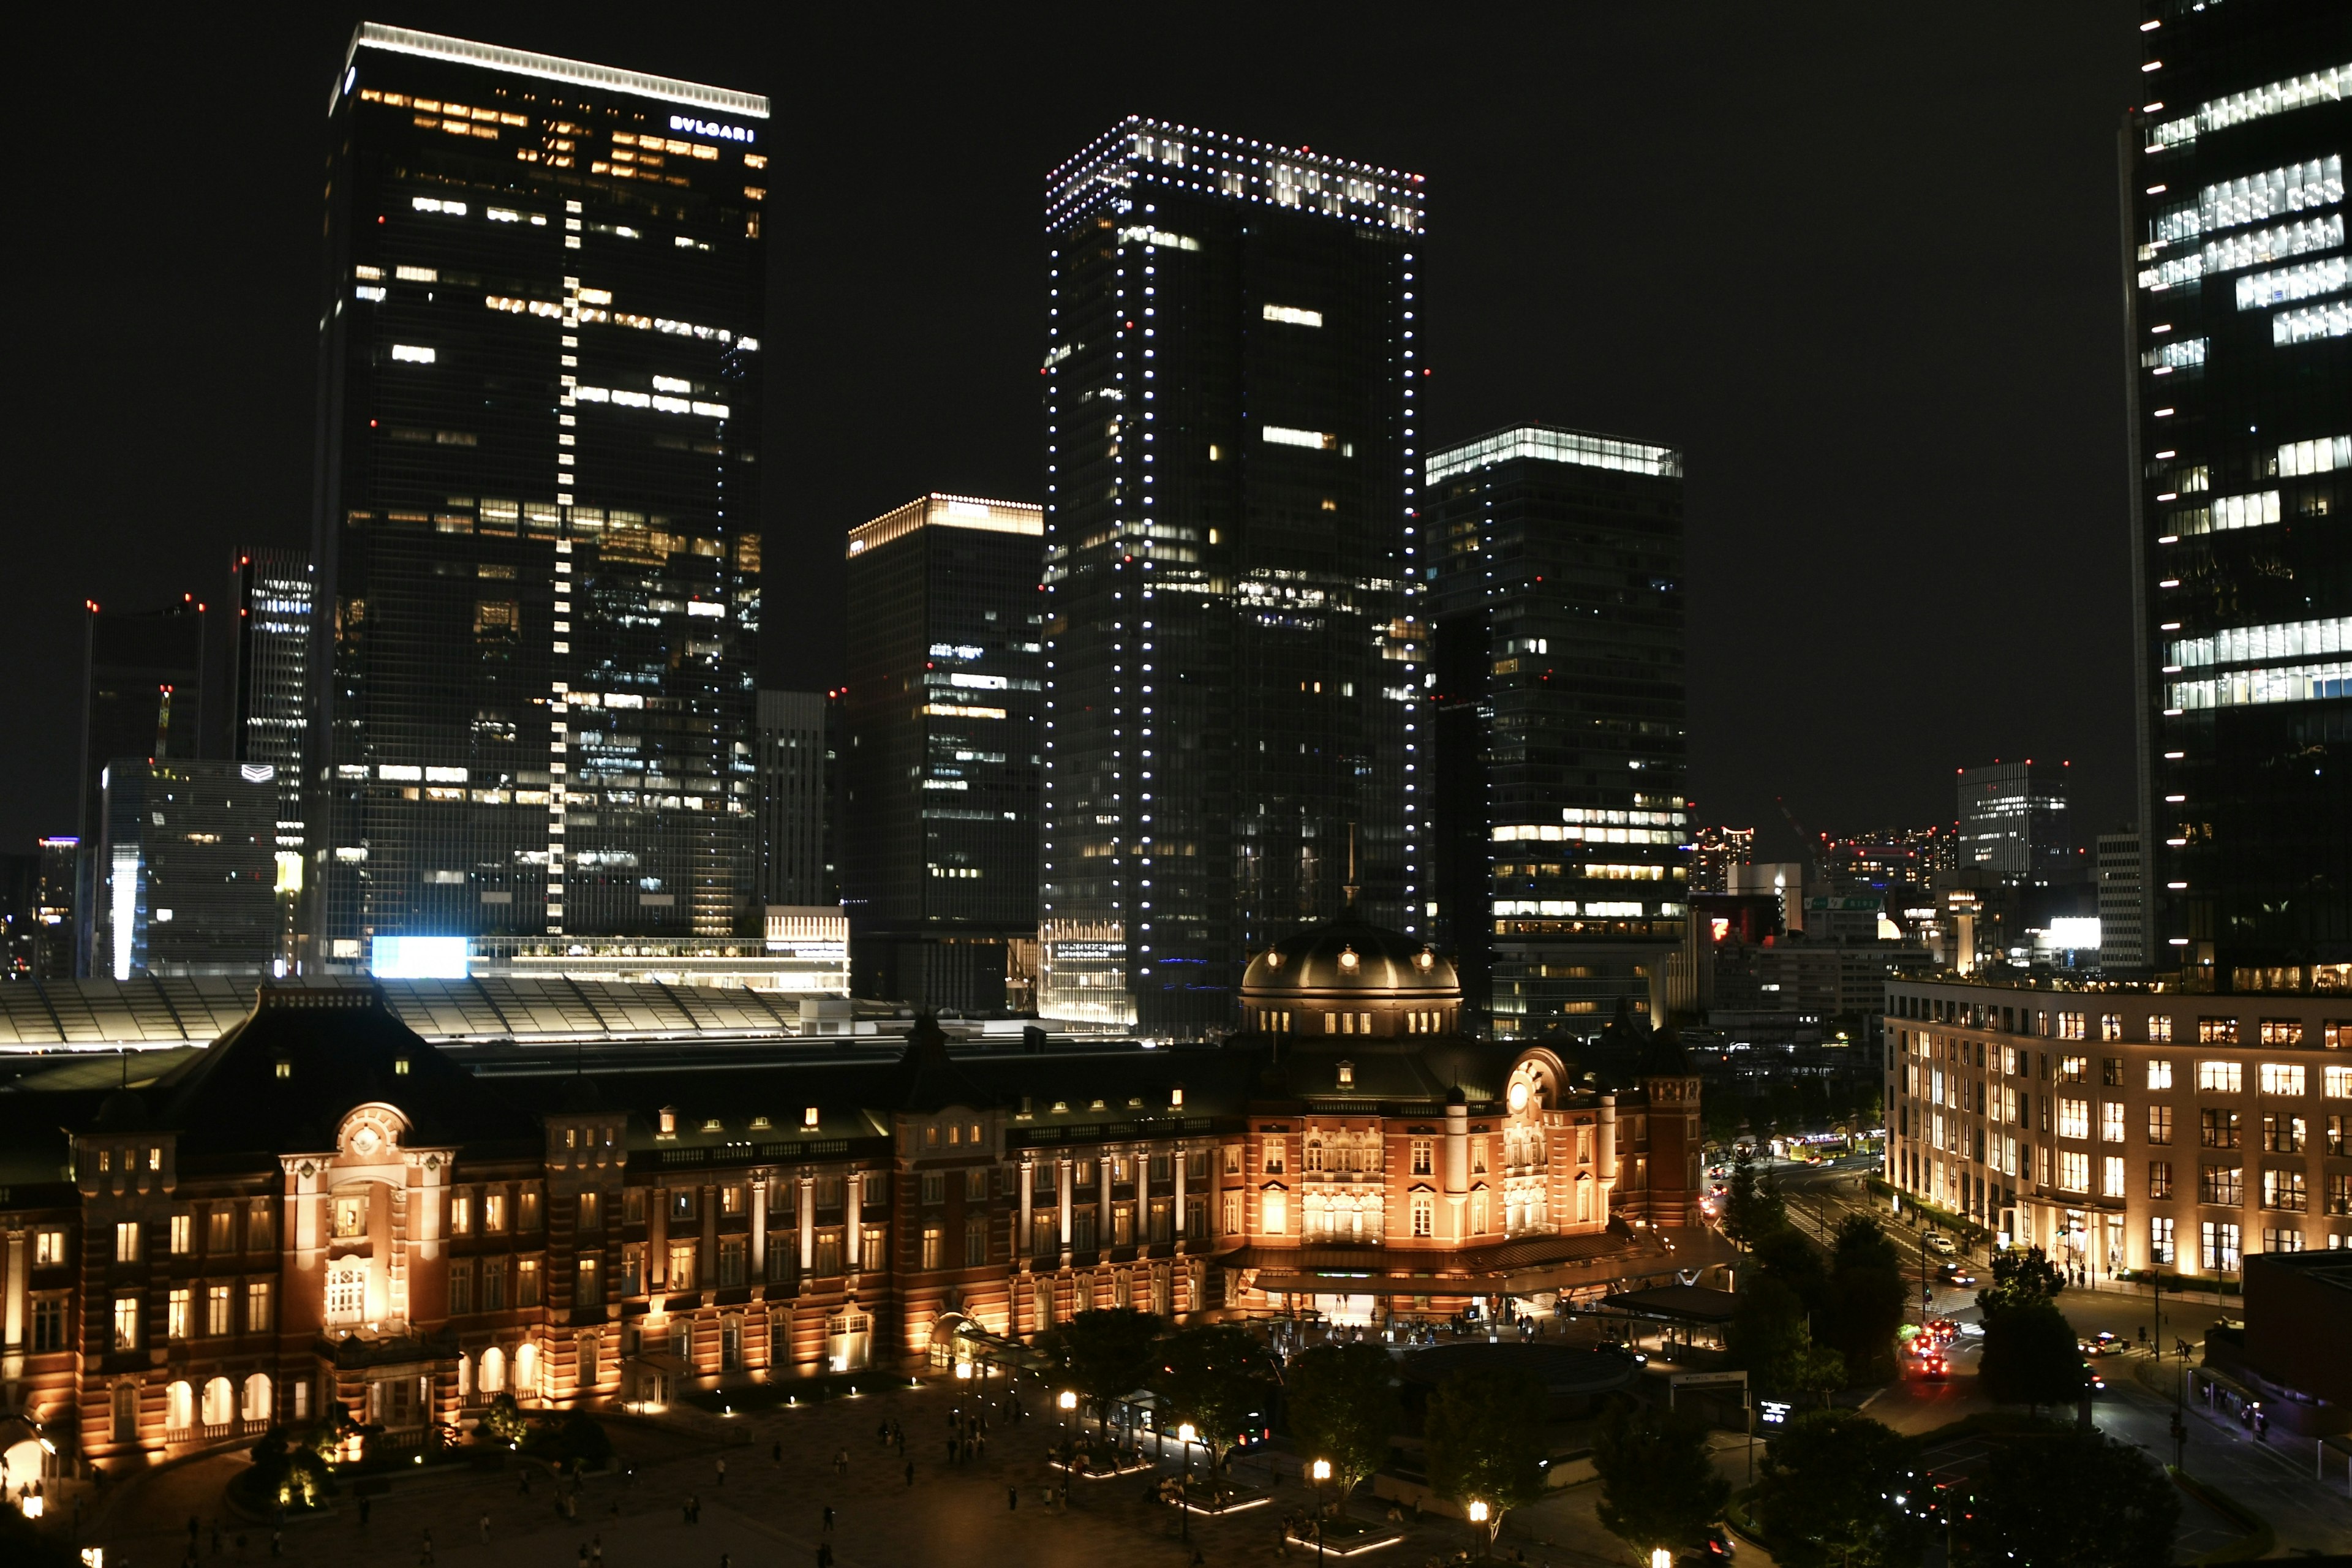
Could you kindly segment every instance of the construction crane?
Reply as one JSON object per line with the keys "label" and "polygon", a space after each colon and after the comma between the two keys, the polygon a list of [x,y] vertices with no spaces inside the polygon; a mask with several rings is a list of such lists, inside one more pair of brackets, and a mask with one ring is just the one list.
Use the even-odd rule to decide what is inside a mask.
{"label": "construction crane", "polygon": [[1826,836],[1810,835],[1782,798],[1776,795],[1776,805],[1784,819],[1803,847],[1808,867],[1814,879],[1825,883],[1829,880],[1827,858],[1822,850],[1827,842]]}

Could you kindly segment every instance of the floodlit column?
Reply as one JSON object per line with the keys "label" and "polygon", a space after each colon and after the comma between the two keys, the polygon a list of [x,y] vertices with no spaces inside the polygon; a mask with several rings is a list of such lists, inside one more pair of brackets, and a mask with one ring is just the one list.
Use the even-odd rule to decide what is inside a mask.
{"label": "floodlit column", "polygon": [[804,1280],[814,1268],[814,1176],[803,1173],[799,1179],[799,1235],[800,1269]]}
{"label": "floodlit column", "polygon": [[863,1173],[852,1172],[847,1175],[845,1205],[845,1250],[846,1267],[853,1272],[860,1268],[862,1233]]}
{"label": "floodlit column", "polygon": [[1071,1259],[1073,1226],[1072,1222],[1072,1193],[1075,1162],[1070,1156],[1065,1155],[1059,1161],[1058,1176],[1059,1238],[1062,1264],[1066,1267]]}
{"label": "floodlit column", "polygon": [[1031,1253],[1033,1236],[1032,1214],[1033,1208],[1034,1169],[1032,1153],[1024,1151],[1019,1168],[1020,1230],[1015,1250],[1016,1256],[1026,1257]]}

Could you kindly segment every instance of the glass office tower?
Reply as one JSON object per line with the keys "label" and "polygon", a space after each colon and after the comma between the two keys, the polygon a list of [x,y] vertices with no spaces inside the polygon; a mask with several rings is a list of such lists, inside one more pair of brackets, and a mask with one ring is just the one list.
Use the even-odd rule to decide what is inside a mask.
{"label": "glass office tower", "polygon": [[1458,950],[1467,1006],[1501,1039],[1594,1035],[1620,1012],[1663,1024],[1668,959],[1684,939],[1692,839],[1685,793],[1685,666],[1681,454],[1667,447],[1533,424],[1499,431],[1433,454],[1427,461],[1427,534],[1437,633],[1432,687],[1440,834],[1438,902],[1444,938]]}
{"label": "glass office tower", "polygon": [[846,540],[847,684],[841,701],[846,755],[840,863],[843,900],[851,917],[853,987],[861,994],[965,1011],[1005,1008],[1008,942],[1034,940],[1038,922],[1042,518],[1034,505],[932,493],[851,531]]}
{"label": "glass office tower", "polygon": [[224,676],[227,755],[246,766],[271,769],[278,798],[274,852],[276,890],[279,904],[279,960],[288,970],[299,968],[304,957],[299,917],[307,866],[303,819],[308,688],[307,672],[314,598],[311,568],[300,552],[262,548],[241,552],[233,572],[229,605],[235,619]]}
{"label": "glass office tower", "polygon": [[756,521],[767,103],[749,94],[369,24],[360,27],[331,98],[322,346],[308,835],[310,928],[321,960],[349,964],[380,934],[724,936],[757,931],[754,725],[760,551]]}
{"label": "glass office tower", "polygon": [[807,906],[838,903],[838,888],[829,871],[830,855],[825,842],[828,695],[823,692],[764,689],[757,697],[761,895],[765,905]]}
{"label": "glass office tower", "polygon": [[2129,116],[2121,153],[2128,268],[2136,635],[2152,965],[2191,984],[2223,991],[2352,990],[2352,263],[2347,263],[2344,158],[2352,137],[2352,7],[2281,3],[2207,5],[2164,0],[2143,8],[2144,106]]}
{"label": "glass office tower", "polygon": [[1425,790],[1413,760],[1423,627],[1416,619],[1414,259],[1424,216],[1420,176],[1218,133],[1130,117],[1050,175],[1047,201],[1046,780],[1043,839],[1043,1013],[1181,1034],[1234,1021],[1240,973],[1251,954],[1299,922],[1340,914],[1354,883],[1360,915],[1412,931],[1423,927]]}
{"label": "glass office tower", "polygon": [[2068,809],[2069,763],[2038,763],[2030,759],[2018,763],[1999,762],[1958,770],[1956,798],[1959,869],[1978,871],[2010,885],[2043,885],[2077,874],[2078,867]]}

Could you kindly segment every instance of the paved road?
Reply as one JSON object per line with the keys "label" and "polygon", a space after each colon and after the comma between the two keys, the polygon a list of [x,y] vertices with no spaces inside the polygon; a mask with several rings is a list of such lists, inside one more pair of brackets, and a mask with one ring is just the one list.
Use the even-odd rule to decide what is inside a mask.
{"label": "paved road", "polygon": [[[2352,1502],[2338,1463],[2332,1484],[2318,1480],[2309,1451],[2286,1452],[2281,1442],[2258,1443],[2233,1421],[2217,1416],[2190,1403],[2184,1468],[2271,1521],[2283,1551],[2352,1552]],[[1966,1331],[1979,1321],[1974,1290],[1945,1289],[1929,1279],[1928,1312],[1963,1324],[1952,1380],[1946,1384],[1898,1384],[1880,1393],[1866,1408],[1901,1431],[1924,1431],[1990,1406],[1975,1390],[1978,1341]],[[2175,1458],[2169,1426],[2177,1391],[2178,1362],[2158,1364],[2135,1351],[2096,1362],[2110,1387],[2093,1403],[2095,1425],[2165,1463]],[[2105,1330],[2137,1343],[2144,1329],[2166,1346],[2181,1338],[2200,1345],[2206,1327],[2232,1309],[2167,1298],[2159,1320],[2146,1289],[2068,1289],[2059,1300],[2070,1321],[2084,1339]],[[1872,1213],[1905,1249],[1916,1280],[1920,1232],[1891,1216],[1885,1200],[1869,1194],[1858,1173],[1811,1166],[1780,1173],[1792,1221],[1809,1234],[1826,1237],[1849,1213]],[[2227,1527],[2200,1506],[2184,1498],[2184,1537],[2200,1542],[2210,1533],[2216,1544]]]}

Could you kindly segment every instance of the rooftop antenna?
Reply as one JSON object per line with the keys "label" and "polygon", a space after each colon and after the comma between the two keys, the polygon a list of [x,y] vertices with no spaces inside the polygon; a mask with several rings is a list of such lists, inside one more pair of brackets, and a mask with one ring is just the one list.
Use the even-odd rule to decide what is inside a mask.
{"label": "rooftop antenna", "polygon": [[1346,913],[1352,916],[1359,889],[1356,879],[1356,824],[1352,821],[1348,824],[1348,845],[1347,880],[1342,884]]}

